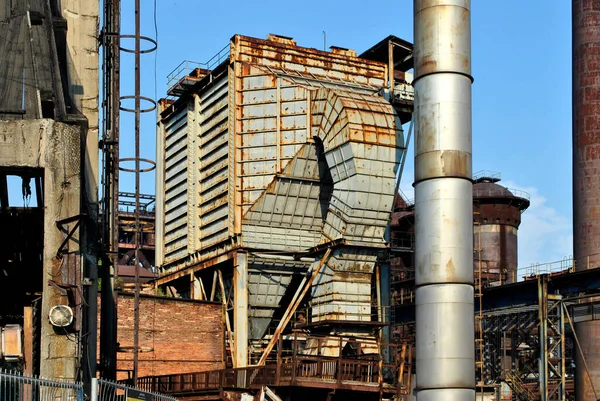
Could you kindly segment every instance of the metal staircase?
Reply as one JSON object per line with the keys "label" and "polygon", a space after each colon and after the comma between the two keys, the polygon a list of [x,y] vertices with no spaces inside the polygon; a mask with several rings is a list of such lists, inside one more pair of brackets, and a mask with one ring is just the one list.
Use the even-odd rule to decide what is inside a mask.
{"label": "metal staircase", "polygon": [[518,375],[508,370],[505,374],[505,381],[514,392],[518,400],[525,401],[531,401],[537,399],[536,395],[527,387]]}

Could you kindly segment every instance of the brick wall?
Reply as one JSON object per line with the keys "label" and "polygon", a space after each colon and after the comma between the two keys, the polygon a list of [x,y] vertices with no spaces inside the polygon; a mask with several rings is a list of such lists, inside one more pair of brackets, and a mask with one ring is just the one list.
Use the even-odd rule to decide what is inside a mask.
{"label": "brick wall", "polygon": [[[140,321],[139,344],[143,351],[139,353],[139,377],[220,369],[224,367],[223,359],[224,330],[221,304],[175,298],[140,295]],[[134,315],[133,311],[134,299],[133,294],[120,293],[118,300],[118,341],[121,348],[133,347]],[[133,352],[119,352],[117,356],[118,379],[126,379],[133,366]]]}

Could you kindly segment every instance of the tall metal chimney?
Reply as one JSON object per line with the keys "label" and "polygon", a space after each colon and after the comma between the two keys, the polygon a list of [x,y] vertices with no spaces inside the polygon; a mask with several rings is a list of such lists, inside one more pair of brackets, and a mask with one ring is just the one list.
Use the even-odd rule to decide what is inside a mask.
{"label": "tall metal chimney", "polygon": [[475,399],[473,251],[472,176],[471,83],[470,0],[414,0],[415,80],[415,153],[416,307],[416,372],[417,400],[422,401],[462,401]]}
{"label": "tall metal chimney", "polygon": [[[600,3],[596,0],[572,0],[572,28],[573,126],[573,245],[576,270],[600,267]],[[600,321],[577,323],[575,329],[588,365],[591,382],[588,378],[584,364],[579,353],[576,353],[576,383],[575,388],[577,401],[597,400],[593,388],[600,389]]]}

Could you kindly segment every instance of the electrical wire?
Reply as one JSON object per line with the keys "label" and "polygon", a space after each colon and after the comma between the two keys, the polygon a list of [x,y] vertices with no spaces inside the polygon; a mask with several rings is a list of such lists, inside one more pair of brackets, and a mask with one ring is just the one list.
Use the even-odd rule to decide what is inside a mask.
{"label": "electrical wire", "polygon": [[[155,41],[157,45],[154,56],[154,98],[156,101],[158,97],[157,92],[157,71],[158,49],[159,51],[158,44],[158,35],[157,12],[157,0],[154,0],[153,5],[154,3],[153,10],[154,27],[155,33]],[[158,113],[158,108],[156,108],[156,113]]]}

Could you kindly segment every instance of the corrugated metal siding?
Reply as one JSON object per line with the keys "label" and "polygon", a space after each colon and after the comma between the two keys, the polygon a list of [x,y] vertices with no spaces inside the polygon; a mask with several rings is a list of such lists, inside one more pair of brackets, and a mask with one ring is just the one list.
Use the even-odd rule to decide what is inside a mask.
{"label": "corrugated metal siding", "polygon": [[317,144],[309,144],[303,146],[293,159],[268,187],[245,215],[243,229],[244,234],[243,241],[244,246],[263,248],[286,251],[297,251],[307,249],[315,246],[320,242],[323,223],[322,211],[326,210],[331,193],[331,182],[324,159],[319,160]]}
{"label": "corrugated metal siding", "polygon": [[226,240],[229,235],[229,209],[228,204],[229,166],[228,89],[228,78],[225,74],[200,93],[198,108],[198,163],[196,167],[198,184],[198,197],[197,208],[194,213],[198,226],[197,232],[199,236],[193,250],[199,250]]}
{"label": "corrugated metal siding", "polygon": [[297,288],[289,286],[295,276],[297,282],[301,280],[302,275],[308,270],[311,262],[254,257],[250,257],[248,267],[248,301],[250,306],[249,315],[249,339],[262,339],[272,320],[275,312],[286,307],[287,303],[283,302],[286,297],[288,301]]}
{"label": "corrugated metal siding", "polygon": [[[197,99],[189,105],[187,119],[177,110],[165,118],[165,191],[164,233],[166,262],[174,268],[195,252],[200,259],[218,245],[225,244],[277,249],[304,249],[314,246],[322,230],[324,206],[322,188],[317,188],[320,175],[308,177],[296,171],[285,173],[285,168],[292,161],[315,164],[314,155],[299,154],[304,146],[314,146],[312,137],[318,132],[313,127],[311,92],[323,88],[372,95],[386,84],[387,68],[385,64],[348,56],[238,36],[232,40],[230,64],[226,70],[220,69],[193,95]],[[253,207],[255,214],[248,213]],[[270,217],[265,219],[267,209]]]}
{"label": "corrugated metal siding", "polygon": [[365,248],[360,249],[341,247],[334,251],[311,288],[311,317],[313,322],[327,320],[371,321],[371,276],[377,257],[377,250]]}
{"label": "corrugated metal siding", "polygon": [[168,263],[187,255],[188,251],[188,178],[187,174],[188,166],[188,132],[187,132],[190,107],[184,107],[163,123],[165,140],[164,163],[164,255],[164,262]]}
{"label": "corrugated metal siding", "polygon": [[239,129],[241,153],[241,190],[242,214],[245,214],[272,181],[276,173],[281,172],[294,156],[307,141],[307,96],[308,90],[295,84],[283,80],[275,75],[255,66],[245,65],[241,70],[245,75],[239,78],[241,82],[240,94],[236,97],[242,101],[239,106],[240,114]]}
{"label": "corrugated metal siding", "polygon": [[315,131],[322,140],[325,154],[334,184],[332,196],[324,228],[324,235],[328,241],[340,238],[364,242],[384,243],[383,236],[389,220],[394,197],[395,179],[395,172],[404,150],[401,125],[391,105],[382,97],[362,95],[350,92],[321,89],[313,94],[313,124]]}

